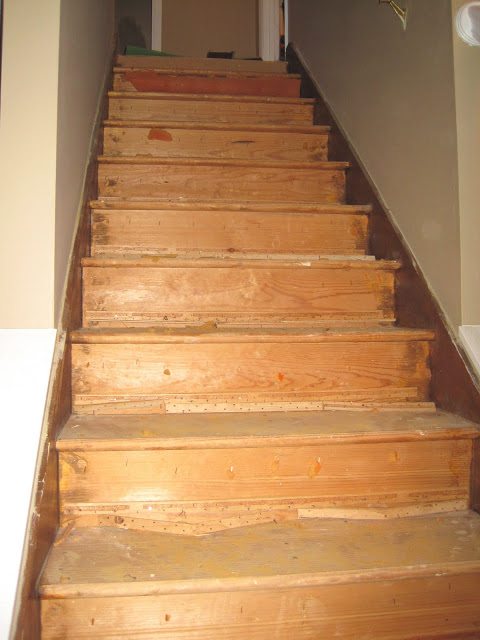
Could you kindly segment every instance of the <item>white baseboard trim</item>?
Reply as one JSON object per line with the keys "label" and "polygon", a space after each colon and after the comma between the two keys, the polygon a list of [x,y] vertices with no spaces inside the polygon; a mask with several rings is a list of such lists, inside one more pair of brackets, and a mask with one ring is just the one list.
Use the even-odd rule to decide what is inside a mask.
{"label": "white baseboard trim", "polygon": [[480,325],[462,325],[459,329],[459,333],[462,344],[476,370],[480,374]]}
{"label": "white baseboard trim", "polygon": [[56,336],[56,329],[0,329],[0,399],[2,414],[2,462],[0,466],[0,481],[2,510],[8,521],[8,526],[2,527],[2,551],[1,555],[2,575],[0,581],[0,638],[8,638],[11,620],[28,516],[37,454],[43,419]]}

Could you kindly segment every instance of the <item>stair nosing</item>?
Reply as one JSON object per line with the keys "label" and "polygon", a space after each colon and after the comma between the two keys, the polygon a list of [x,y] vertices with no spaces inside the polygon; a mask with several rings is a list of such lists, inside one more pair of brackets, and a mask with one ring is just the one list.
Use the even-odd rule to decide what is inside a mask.
{"label": "stair nosing", "polygon": [[98,164],[137,165],[208,166],[261,168],[292,169],[303,169],[315,171],[332,170],[342,171],[347,169],[351,166],[349,162],[325,161],[309,161],[259,160],[226,158],[178,157],[158,157],[147,155],[123,156],[115,156],[101,155],[97,158]]}
{"label": "stair nosing", "polygon": [[288,132],[302,134],[325,135],[331,132],[331,126],[311,125],[272,125],[256,124],[228,123],[190,122],[159,120],[116,120],[108,119],[103,122],[104,127],[121,128],[163,128],[193,130],[230,131],[234,132],[237,131],[275,133],[276,132],[284,133]]}
{"label": "stair nosing", "polygon": [[343,328],[339,330],[334,328],[322,328],[303,330],[294,328],[271,330],[273,329],[216,329],[213,323],[207,323],[208,327],[204,326],[181,329],[161,328],[137,329],[133,328],[121,329],[81,329],[71,332],[70,337],[73,344],[91,344],[100,343],[123,344],[202,343],[265,343],[288,342],[307,343],[330,342],[369,342],[373,340],[385,342],[418,341],[433,341],[435,337],[435,331],[420,329],[403,329],[398,327],[352,328]]}
{"label": "stair nosing", "polygon": [[301,203],[267,202],[263,203],[252,201],[236,202],[220,200],[216,201],[192,200],[168,200],[154,199],[150,200],[129,198],[105,198],[89,201],[90,208],[105,211],[143,210],[148,211],[175,210],[181,211],[186,210],[196,211],[203,210],[224,210],[241,213],[260,212],[289,215],[302,215],[327,213],[353,215],[369,215],[373,209],[372,205],[339,204],[335,203]]}
{"label": "stair nosing", "polygon": [[86,583],[62,585],[39,585],[39,593],[44,598],[80,598],[118,596],[140,596],[178,594],[188,594],[209,592],[296,588],[346,584],[353,583],[389,580],[398,580],[404,578],[434,577],[440,575],[454,575],[460,573],[480,572],[480,560],[476,561],[456,562],[399,567],[375,568],[377,569],[327,572],[320,574],[287,574],[275,576],[257,576],[237,578],[190,579],[178,580],[125,583]]}
{"label": "stair nosing", "polygon": [[220,268],[279,269],[363,269],[377,271],[398,271],[402,265],[397,261],[373,260],[355,258],[350,260],[330,258],[315,258],[315,256],[301,256],[293,258],[273,257],[271,259],[251,257],[203,257],[194,256],[190,258],[186,255],[174,256],[168,254],[164,256],[160,254],[153,256],[144,255],[137,257],[84,257],[81,261],[83,267],[90,267],[105,268],[109,267],[122,268],[201,268]]}
{"label": "stair nosing", "polygon": [[178,100],[195,101],[230,102],[241,102],[287,104],[294,106],[303,105],[314,106],[315,100],[311,98],[294,98],[270,96],[248,96],[224,94],[202,94],[182,93],[119,91],[108,91],[109,98],[129,99],[128,98],[139,99]]}

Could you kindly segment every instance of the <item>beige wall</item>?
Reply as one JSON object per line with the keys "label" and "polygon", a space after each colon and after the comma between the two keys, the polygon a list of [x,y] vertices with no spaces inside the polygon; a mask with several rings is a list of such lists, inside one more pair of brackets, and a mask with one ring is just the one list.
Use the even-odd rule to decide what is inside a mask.
{"label": "beige wall", "polygon": [[459,227],[455,100],[450,0],[404,0],[400,5],[410,8],[407,31],[388,5],[380,6],[377,1],[355,2],[348,0],[290,0],[290,40],[295,43],[370,174],[455,330],[461,323],[460,231]]}
{"label": "beige wall", "polygon": [[235,58],[244,58],[255,57],[258,51],[257,38],[257,0],[163,0],[162,39],[162,49],[168,52],[188,56],[205,57],[208,51],[235,51]]}
{"label": "beige wall", "polygon": [[56,165],[57,99],[60,8],[60,0],[4,0],[4,11],[0,128],[0,328],[48,328],[53,326],[54,302],[53,280],[54,276],[55,174]]}
{"label": "beige wall", "polygon": [[[454,55],[456,102],[458,147],[460,222],[462,295],[462,325],[480,325],[480,181],[479,177],[480,161],[480,47],[472,47],[463,42],[454,31]],[[463,0],[452,0],[453,20],[459,8],[464,4]]]}
{"label": "beige wall", "polygon": [[57,322],[61,304],[68,261],[77,217],[82,200],[85,174],[92,144],[92,130],[98,111],[106,75],[109,71],[114,19],[113,4],[110,0],[62,0],[60,19],[60,55],[58,79],[58,108],[55,224],[55,322]]}
{"label": "beige wall", "polygon": [[56,326],[77,213],[80,203],[92,129],[109,54],[113,21],[113,6],[110,0],[46,0],[40,3],[36,0],[6,0],[4,7],[4,21],[0,129],[0,315],[0,328],[48,328]]}

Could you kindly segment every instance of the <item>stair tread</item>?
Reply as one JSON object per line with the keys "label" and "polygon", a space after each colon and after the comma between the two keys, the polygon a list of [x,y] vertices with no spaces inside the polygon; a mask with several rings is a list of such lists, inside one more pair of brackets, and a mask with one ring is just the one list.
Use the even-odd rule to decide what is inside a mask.
{"label": "stair tread", "polygon": [[453,415],[438,411],[413,412],[399,410],[387,412],[346,410],[341,411],[297,412],[277,412],[202,414],[126,415],[99,416],[95,415],[72,415],[67,421],[57,441],[57,450],[62,451],[105,450],[145,450],[152,449],[258,447],[267,446],[304,446],[308,444],[386,442],[419,441],[445,439],[467,439],[480,437],[480,430],[477,425]]}
{"label": "stair tread", "polygon": [[144,120],[104,120],[104,127],[127,128],[165,128],[189,130],[230,131],[280,133],[296,133],[318,135],[324,135],[330,133],[331,127],[327,126],[313,125],[274,125],[258,124],[226,123],[193,122]]}
{"label": "stair tread", "polygon": [[116,66],[122,68],[130,68],[134,67],[150,69],[169,69],[174,73],[182,69],[190,70],[188,69],[202,70],[202,69],[242,71],[257,70],[263,73],[273,73],[285,75],[287,72],[287,63],[282,61],[247,60],[236,58],[231,59],[209,58],[203,58],[188,56],[178,56],[132,55],[128,55],[118,55],[116,59]]}
{"label": "stair tread", "polygon": [[193,200],[185,199],[180,200],[160,199],[145,200],[132,198],[104,198],[90,201],[90,207],[95,209],[122,210],[128,209],[157,211],[162,209],[171,210],[210,210],[214,211],[221,210],[244,212],[262,212],[283,213],[290,215],[310,213],[368,214],[373,210],[371,205],[360,205],[332,203],[328,204],[312,202],[308,203],[261,202],[249,201],[237,202],[218,200],[211,200],[207,201],[198,199]]}
{"label": "stair tread", "polygon": [[202,158],[190,157],[186,158],[178,157],[158,157],[147,155],[138,155],[136,156],[99,156],[97,160],[100,164],[137,165],[170,165],[195,166],[246,167],[251,168],[272,167],[277,169],[286,168],[290,169],[327,170],[344,170],[350,167],[349,162],[319,161],[306,161],[260,160],[225,158]]}
{"label": "stair tread", "polygon": [[373,521],[336,519],[318,519],[268,523],[213,533],[202,537],[195,537],[127,529],[88,527],[61,531],[53,547],[40,583],[40,592],[47,597],[86,597],[98,595],[140,595],[211,590],[250,589],[344,583],[480,571],[480,515],[466,511],[433,516],[421,516]]}
{"label": "stair tread", "polygon": [[393,327],[317,328],[240,328],[216,327],[213,322],[208,322],[203,325],[183,328],[166,328],[158,327],[146,329],[138,328],[112,329],[80,329],[71,333],[72,342],[81,344],[96,343],[141,343],[145,344],[166,343],[228,343],[257,342],[261,343],[288,342],[306,343],[327,342],[365,342],[430,341],[435,339],[435,333],[430,330]]}
{"label": "stair tread", "polygon": [[288,97],[266,96],[260,96],[221,94],[206,94],[184,93],[140,92],[142,91],[131,92],[127,91],[109,91],[108,98],[145,99],[172,100],[199,101],[203,102],[207,101],[226,102],[245,102],[286,104],[295,105],[313,105],[316,100],[309,98]]}
{"label": "stair tread", "polygon": [[112,73],[123,74],[134,72],[146,72],[153,73],[157,75],[164,75],[177,77],[182,76],[216,77],[217,76],[235,79],[254,78],[260,78],[264,77],[284,80],[289,79],[295,80],[301,78],[301,74],[294,74],[290,73],[286,74],[282,72],[271,72],[267,73],[262,71],[214,69],[180,69],[156,68],[141,67],[137,65],[128,67],[120,66],[115,66]]}
{"label": "stair tread", "polygon": [[359,256],[353,259],[332,257],[324,257],[305,255],[287,257],[280,254],[274,254],[263,257],[259,257],[255,255],[244,255],[240,256],[228,255],[218,257],[200,254],[190,257],[188,253],[177,255],[173,254],[133,257],[87,257],[82,259],[82,267],[139,267],[166,268],[170,267],[183,268],[233,268],[240,267],[264,269],[360,269],[378,271],[384,270],[393,271],[401,269],[401,262],[369,259],[371,256]]}

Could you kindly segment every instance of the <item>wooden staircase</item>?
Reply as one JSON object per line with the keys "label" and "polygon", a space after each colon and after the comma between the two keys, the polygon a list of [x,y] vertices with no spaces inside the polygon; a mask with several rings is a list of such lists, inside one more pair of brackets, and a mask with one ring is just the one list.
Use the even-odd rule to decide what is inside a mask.
{"label": "wooden staircase", "polygon": [[72,411],[58,440],[61,526],[39,583],[43,638],[285,639],[338,638],[360,639],[480,638],[480,516],[470,510],[472,447],[480,432],[475,424],[435,409],[429,395],[431,330],[395,326],[395,278],[402,264],[369,256],[369,206],[346,204],[347,163],[328,161],[328,127],[312,126],[313,100],[299,98],[300,79],[276,64],[229,61],[197,61],[119,58],[104,131],[104,154],[98,160],[98,199],[92,203],[91,256],[83,259],[83,326],[72,333]]}

